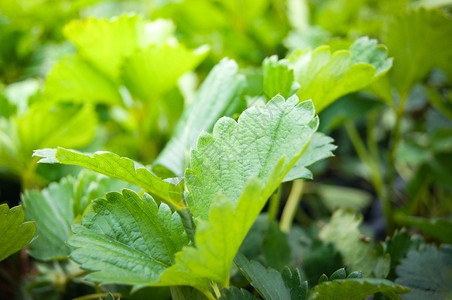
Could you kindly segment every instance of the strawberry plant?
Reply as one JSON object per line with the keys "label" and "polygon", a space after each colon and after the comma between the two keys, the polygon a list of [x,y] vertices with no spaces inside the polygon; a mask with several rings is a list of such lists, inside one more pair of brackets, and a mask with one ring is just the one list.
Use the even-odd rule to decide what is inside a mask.
{"label": "strawberry plant", "polygon": [[0,192],[0,295],[16,299],[406,299],[449,299],[452,295],[452,228],[451,151],[452,115],[450,91],[452,50],[450,3],[419,1],[264,1],[66,1],[8,1],[0,4]]}

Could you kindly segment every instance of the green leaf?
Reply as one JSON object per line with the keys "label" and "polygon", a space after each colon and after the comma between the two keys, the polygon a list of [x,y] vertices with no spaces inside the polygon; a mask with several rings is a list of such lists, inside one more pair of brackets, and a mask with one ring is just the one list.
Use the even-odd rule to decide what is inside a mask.
{"label": "green leaf", "polygon": [[220,300],[251,300],[255,299],[257,300],[259,298],[254,297],[251,293],[244,289],[239,289],[235,287],[231,287],[229,290],[227,289],[224,290]]}
{"label": "green leaf", "polygon": [[395,17],[391,22],[387,22],[384,30],[382,39],[388,47],[390,54],[394,56],[395,60],[393,74],[394,81],[399,92],[406,95],[416,83],[423,79],[434,66],[442,68],[446,66],[452,54],[452,41],[450,38],[450,33],[452,29],[452,20],[450,17],[438,10],[434,10],[418,9]]}
{"label": "green leaf", "polygon": [[154,163],[154,165],[163,165],[177,175],[182,176],[188,164],[188,155],[189,149],[195,146],[199,135],[204,130],[210,132],[218,119],[230,112],[235,112],[236,108],[240,105],[240,96],[244,90],[245,86],[245,78],[238,74],[238,65],[234,60],[224,59],[214,67],[198,90],[192,104],[185,108],[181,117],[177,124],[173,135]]}
{"label": "green leaf", "polygon": [[163,21],[150,23],[144,21],[140,16],[132,16],[124,15],[120,17],[112,20],[89,18],[82,21],[73,21],[66,25],[63,30],[64,35],[75,43],[78,49],[78,53],[95,67],[111,79],[115,81],[119,79],[120,69],[121,64],[124,58],[132,54],[139,49],[143,49],[151,44],[157,44],[165,42],[173,34],[174,27],[169,21]]}
{"label": "green leaf", "polygon": [[158,205],[147,193],[141,198],[131,190],[123,189],[122,194],[114,192],[106,194],[106,199],[102,198],[96,199],[93,203],[93,212],[89,213],[83,220],[81,225],[73,225],[74,234],[68,242],[71,247],[77,248],[71,254],[71,258],[80,264],[85,269],[94,271],[85,278],[96,282],[107,283],[136,284],[147,285],[157,282],[160,274],[174,262],[174,254],[180,250],[188,241],[181,221],[177,213],[172,213],[169,207],[164,204]]}
{"label": "green leaf", "polygon": [[293,70],[290,68],[287,60],[278,60],[278,56],[271,56],[263,61],[262,67],[263,73],[263,85],[264,93],[267,99],[270,99],[279,94],[285,98],[287,98],[293,95],[297,86],[296,82],[294,82],[294,77]]}
{"label": "green leaf", "polygon": [[291,297],[292,300],[304,300],[307,298],[308,288],[308,281],[302,281],[300,273],[298,269],[291,270],[289,267],[285,267],[281,274],[284,282],[286,286],[290,291]]}
{"label": "green leaf", "polygon": [[37,238],[31,243],[29,254],[34,257],[41,260],[59,259],[66,258],[70,253],[70,249],[65,243],[68,239],[71,233],[71,226],[74,220],[73,204],[74,188],[75,181],[73,177],[67,177],[62,179],[59,183],[52,183],[45,189],[41,191],[33,190],[28,190],[23,194],[22,199],[25,208],[27,220],[31,220],[36,222],[36,228]]}
{"label": "green leaf", "polygon": [[[318,126],[318,118],[315,117],[314,108],[311,101],[298,103],[298,99],[295,95],[287,100],[280,96],[276,96],[264,106],[252,107],[244,111],[237,122],[232,119],[224,117],[217,122],[211,135],[203,132],[198,139],[197,149],[191,151],[190,167],[185,174],[186,185],[190,194],[187,201],[195,217],[206,219],[211,203],[218,193],[222,193],[234,203],[236,203],[248,181],[254,176],[259,176],[265,186],[271,186],[271,192],[275,189],[290,169],[299,158],[307,147],[312,135]],[[276,178],[275,182],[269,181],[269,176],[282,157],[286,158],[281,175],[282,179]]]}
{"label": "green leaf", "polygon": [[[182,252],[176,254],[176,264],[164,272],[160,278],[163,285],[188,285],[196,287],[208,296],[210,292],[210,282],[215,282],[224,287],[229,288],[229,274],[233,260],[242,242],[254,221],[264,206],[273,189],[263,186],[259,179],[254,178],[247,184],[236,204],[221,193],[216,197],[211,206],[208,220],[202,220],[198,222],[195,240],[196,247],[185,247]],[[283,161],[276,167],[272,176],[275,181],[282,170]]]}
{"label": "green leaf", "polygon": [[358,228],[362,221],[362,216],[357,216],[353,213],[340,209],[333,214],[329,223],[322,228],[319,233],[320,239],[325,242],[329,242],[333,243],[336,249],[340,251],[343,256],[345,264],[349,267],[351,271],[362,271],[365,277],[373,276],[380,277],[386,277],[389,271],[390,265],[390,256],[378,257],[373,251],[372,245],[367,241],[363,239]]}
{"label": "green leaf", "polygon": [[399,284],[404,285],[410,288],[412,292],[403,297],[406,299],[412,300],[429,299],[433,300],[448,299],[452,298],[452,285],[449,283],[452,282],[452,246],[448,245],[442,245],[439,250],[434,245],[421,245],[419,250],[413,250],[409,251],[406,258],[401,260],[400,264],[396,270],[398,277],[396,281]]}
{"label": "green leaf", "polygon": [[377,293],[381,293],[388,299],[402,299],[397,294],[408,293],[409,289],[385,279],[367,278],[348,278],[348,279],[325,281],[316,286],[312,291],[312,295],[308,298],[314,300],[321,299],[341,299],[360,300]]}
{"label": "green leaf", "polygon": [[[81,217],[90,203],[90,201],[103,195],[107,192],[118,191],[127,185],[122,181],[110,178],[94,173],[87,171],[80,173],[76,179],[71,176],[64,177],[57,183],[52,183],[46,188],[40,191],[36,190],[28,190],[23,194],[22,199],[26,213],[26,219],[35,222],[36,226],[36,237],[30,245],[30,249],[29,254],[35,258],[40,260],[65,259],[70,255],[70,248],[65,244],[72,233],[70,228],[76,219]],[[131,184],[127,187],[133,188]]]}
{"label": "green leaf", "polygon": [[300,88],[297,94],[301,100],[312,99],[318,113],[340,97],[352,92],[362,89],[389,70],[392,64],[392,59],[387,59],[387,49],[382,45],[378,45],[376,41],[364,37],[355,41],[349,50],[340,50],[331,54],[329,46],[323,46],[314,50],[308,49],[304,51],[296,51],[287,57],[294,70],[295,80],[300,84]]}
{"label": "green leaf", "polygon": [[306,167],[308,167],[323,159],[333,156],[332,152],[338,147],[332,144],[334,140],[320,132],[316,132],[312,137],[309,145],[307,149],[300,158],[290,170],[284,179],[284,183],[290,181],[297,179],[312,179],[313,177],[312,172]]}
{"label": "green leaf", "polygon": [[433,218],[429,219],[411,216],[405,215],[397,215],[397,221],[401,224],[414,227],[427,234],[445,243],[452,244],[452,220],[443,218]]}
{"label": "green leaf", "polygon": [[165,45],[152,45],[146,49],[138,52],[127,58],[122,65],[121,76],[125,85],[133,95],[144,101],[148,101],[160,96],[174,86],[175,86],[179,77],[188,71],[192,70],[205,58],[208,53],[208,46],[202,47],[195,50],[190,50],[181,44],[175,45],[163,44]]}
{"label": "green leaf", "polygon": [[[264,233],[264,239],[262,243],[262,253],[268,266],[280,271],[286,266],[290,264],[291,256],[291,250],[288,241],[287,235],[280,230],[277,222],[273,221],[267,224],[267,229]],[[253,245],[256,247],[259,245]]]}
{"label": "green leaf", "polygon": [[29,243],[33,237],[36,229],[34,222],[24,222],[24,211],[21,205],[9,209],[8,204],[2,204],[0,207],[0,261],[1,261],[21,249]]}
{"label": "green leaf", "polygon": [[33,150],[48,147],[58,147],[56,146],[79,148],[87,146],[93,138],[95,133],[95,128],[97,124],[97,118],[93,107],[88,105],[83,107],[73,106],[53,106],[38,102],[34,104],[24,116],[16,120],[20,145],[20,155],[31,155]]}
{"label": "green leaf", "polygon": [[334,185],[322,184],[316,184],[316,190],[328,210],[332,212],[338,208],[349,209],[356,211],[360,211],[364,209],[369,206],[372,202],[373,196],[369,193],[361,189],[347,187]]}
{"label": "green leaf", "polygon": [[119,87],[112,81],[97,70],[91,65],[78,55],[74,55],[66,58],[57,63],[47,77],[45,83],[44,96],[53,101],[71,101],[77,103],[101,103],[113,105],[122,103],[122,99],[119,91]]}
{"label": "green leaf", "polygon": [[280,273],[275,270],[271,268],[267,269],[258,262],[254,261],[249,262],[242,254],[238,254],[234,261],[242,273],[263,298],[267,300],[282,300],[291,299],[290,289],[286,286]]}
{"label": "green leaf", "polygon": [[397,231],[393,234],[392,238],[387,237],[384,243],[385,253],[389,253],[391,261],[390,271],[387,277],[388,279],[393,280],[396,278],[396,268],[399,264],[401,259],[405,257],[409,250],[415,248],[416,244],[411,238],[405,229],[401,229],[403,230]]}
{"label": "green leaf", "polygon": [[110,152],[97,152],[91,155],[82,153],[72,150],[65,149],[60,147],[56,149],[44,149],[35,151],[34,156],[41,157],[40,163],[57,163],[80,166],[93,171],[131,183],[144,189],[145,191],[157,196],[167,203],[180,210],[185,207],[182,199],[181,184],[175,184],[162,180],[143,166],[128,158],[122,157]]}

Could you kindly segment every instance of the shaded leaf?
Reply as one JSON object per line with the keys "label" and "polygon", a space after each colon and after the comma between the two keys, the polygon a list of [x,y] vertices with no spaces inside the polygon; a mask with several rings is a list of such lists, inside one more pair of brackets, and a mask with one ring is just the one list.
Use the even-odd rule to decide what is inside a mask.
{"label": "shaded leaf", "polygon": [[367,278],[348,278],[348,279],[325,281],[314,287],[310,296],[309,299],[341,299],[360,300],[377,293],[381,293],[388,299],[402,299],[398,294],[406,293],[410,291],[409,289],[385,279]]}
{"label": "shaded leaf", "polygon": [[291,299],[290,290],[285,284],[282,277],[280,273],[275,270],[271,268],[267,269],[258,262],[254,261],[249,262],[242,254],[238,254],[234,261],[242,273],[256,290],[261,294],[264,299],[269,300],[273,300],[277,299],[282,300]]}
{"label": "shaded leaf", "polygon": [[444,218],[434,218],[428,219],[424,218],[405,215],[397,215],[397,221],[404,225],[412,226],[429,235],[445,243],[452,244],[452,220]]}
{"label": "shaded leaf", "polygon": [[398,276],[396,283],[409,287],[413,291],[403,297],[411,300],[418,299],[429,299],[433,300],[448,299],[452,297],[452,267],[452,246],[448,245],[443,245],[438,249],[432,245],[421,245],[419,250],[413,250],[409,251],[406,258],[402,259],[400,264],[396,270]]}
{"label": "shaded leaf", "polygon": [[340,209],[333,214],[329,223],[322,228],[319,233],[320,240],[333,243],[336,249],[340,251],[343,256],[345,264],[349,267],[351,271],[362,271],[364,276],[386,277],[389,271],[390,265],[390,260],[389,256],[379,257],[373,252],[373,248],[370,242],[361,238],[361,234],[358,228],[362,221],[362,217],[350,212]]}

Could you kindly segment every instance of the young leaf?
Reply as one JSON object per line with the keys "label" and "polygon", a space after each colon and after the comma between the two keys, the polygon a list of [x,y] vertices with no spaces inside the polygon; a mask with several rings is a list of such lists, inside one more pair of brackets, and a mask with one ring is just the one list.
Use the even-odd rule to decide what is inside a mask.
{"label": "young leaf", "polygon": [[312,179],[313,177],[312,172],[306,167],[308,167],[323,159],[333,156],[332,152],[338,147],[331,143],[335,140],[319,132],[315,132],[312,137],[309,145],[307,149],[300,158],[290,170],[283,180],[285,182],[291,181],[297,179]]}
{"label": "young leaf", "polygon": [[367,278],[349,278],[339,280],[325,281],[316,286],[312,291],[312,295],[308,298],[313,300],[328,299],[341,299],[360,300],[377,293],[381,293],[388,299],[402,299],[397,294],[408,293],[409,289],[385,279]]}
{"label": "young leaf", "polygon": [[185,48],[183,45],[171,45],[166,44],[162,45],[152,45],[146,49],[138,52],[132,55],[125,60],[122,66],[121,77],[125,85],[133,95],[144,101],[150,100],[161,95],[175,85],[180,76],[193,69],[205,58],[208,53],[208,46],[201,47],[193,51]]}
{"label": "young leaf", "polygon": [[[312,102],[308,101],[298,104],[298,98],[294,96],[286,100],[280,96],[276,96],[263,107],[252,107],[244,111],[237,122],[229,118],[224,117],[216,123],[212,135],[204,133],[199,137],[196,150],[191,151],[190,167],[185,174],[187,188],[190,193],[187,202],[195,217],[206,219],[211,203],[218,193],[222,193],[234,203],[236,203],[246,184],[254,175],[262,179],[264,185],[268,185],[272,191],[277,187],[289,170],[299,158],[307,147],[310,140],[318,125],[318,120],[315,116],[314,109]],[[273,182],[269,181],[269,176],[282,157],[286,157],[281,176]]]}
{"label": "young leaf", "polygon": [[273,269],[269,268],[267,269],[258,262],[254,261],[249,262],[245,256],[238,254],[234,261],[242,273],[256,290],[261,294],[264,299],[269,300],[278,300],[291,299],[290,289],[286,286],[280,273]]}
{"label": "young leaf", "polygon": [[357,91],[367,86],[374,80],[388,71],[392,64],[392,59],[387,59],[387,49],[382,45],[377,45],[376,41],[364,37],[359,39],[351,46],[349,50],[341,50],[337,51],[332,54],[328,46],[323,46],[313,50],[297,51],[291,54],[288,59],[294,70],[295,80],[300,84],[300,88],[297,94],[301,100],[312,99],[318,113],[340,97],[352,92]]}
{"label": "young leaf", "polygon": [[396,278],[396,268],[400,263],[401,259],[405,257],[409,250],[415,248],[416,244],[411,238],[405,229],[395,232],[391,238],[387,237],[384,243],[384,247],[385,253],[389,253],[391,261],[390,267],[390,271],[387,277],[388,279],[393,280]]}
{"label": "young leaf", "polygon": [[87,279],[103,283],[118,283],[136,285],[147,285],[157,282],[160,274],[174,262],[174,254],[180,250],[185,245],[189,243],[181,221],[177,213],[172,213],[168,206],[164,204],[158,205],[147,193],[141,198],[131,190],[123,189],[122,194],[114,192],[106,194],[106,199],[102,198],[96,199],[93,203],[93,212],[89,213],[83,220],[82,224],[73,226],[74,235],[69,239],[69,246],[76,248],[71,254],[71,258],[80,264],[84,268],[95,272],[88,275]]}
{"label": "young leaf", "polygon": [[19,140],[20,140],[21,150],[28,154],[35,149],[58,146],[79,148],[88,145],[94,136],[97,118],[93,107],[88,105],[81,107],[52,106],[41,103],[37,103],[30,108],[26,115],[17,120]]}
{"label": "young leaf", "polygon": [[122,99],[117,85],[112,81],[94,68],[82,58],[78,55],[74,55],[66,58],[57,63],[47,77],[45,83],[44,95],[49,99],[55,101],[65,101],[70,100],[76,103],[102,103],[114,105],[122,103]]}
{"label": "young leaf", "polygon": [[24,222],[24,211],[22,206],[17,206],[10,209],[7,204],[2,204],[0,207],[0,261],[1,261],[21,249],[29,243],[33,237],[36,229],[34,223],[30,222]]}
{"label": "young leaf", "polygon": [[182,116],[178,122],[173,136],[159,155],[153,165],[163,165],[177,175],[182,176],[188,164],[187,160],[189,149],[195,146],[199,134],[204,130],[210,132],[218,119],[230,112],[234,112],[240,103],[240,97],[245,87],[245,78],[238,74],[238,65],[234,60],[224,59],[214,67],[200,87],[192,104],[184,109]]}
{"label": "young leaf", "polygon": [[262,65],[263,75],[263,85],[264,93],[267,99],[270,99],[279,94],[285,98],[292,96],[296,89],[297,85],[294,81],[294,77],[293,70],[290,68],[287,60],[278,60],[278,56],[272,56],[265,59]]}
{"label": "young leaf", "polygon": [[125,15],[113,20],[99,19],[89,18],[82,21],[73,21],[64,27],[63,31],[65,36],[73,41],[77,47],[80,55],[87,60],[96,68],[111,79],[115,81],[119,78],[120,66],[124,58],[132,54],[139,49],[143,49],[151,43],[156,44],[165,42],[173,34],[174,26],[169,22],[145,22],[141,17]]}
{"label": "young leaf", "polygon": [[406,299],[412,300],[423,299],[448,299],[452,298],[452,268],[452,246],[448,245],[442,245],[439,250],[434,245],[421,245],[419,250],[413,250],[409,251],[406,258],[401,260],[400,264],[396,270],[398,276],[396,283],[409,287],[413,291],[403,297]]}
{"label": "young leaf", "polygon": [[352,271],[362,271],[364,276],[367,277],[372,275],[378,277],[386,277],[389,271],[390,265],[390,260],[389,256],[379,257],[372,253],[372,245],[361,238],[361,234],[358,228],[362,221],[362,217],[356,217],[354,213],[339,209],[333,214],[329,223],[322,228],[319,233],[320,239],[325,242],[330,242],[334,244],[336,249],[340,251],[343,256],[345,264],[349,266]]}
{"label": "young leaf", "polygon": [[115,178],[131,183],[142,188],[146,191],[157,196],[167,203],[178,209],[185,207],[182,199],[181,184],[176,185],[161,179],[144,167],[137,163],[127,158],[121,157],[113,153],[107,152],[97,152],[91,155],[80,153],[76,151],[60,148],[54,149],[48,149],[36,150],[34,154],[36,156],[41,157],[40,163],[57,163],[80,166],[93,171]]}

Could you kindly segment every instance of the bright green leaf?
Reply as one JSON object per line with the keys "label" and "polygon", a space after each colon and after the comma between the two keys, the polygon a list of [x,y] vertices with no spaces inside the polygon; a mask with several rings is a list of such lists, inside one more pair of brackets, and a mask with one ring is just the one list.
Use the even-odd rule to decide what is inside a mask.
{"label": "bright green leaf", "polygon": [[[224,287],[229,288],[229,274],[233,260],[242,242],[254,221],[264,206],[272,190],[262,185],[262,181],[252,178],[246,186],[237,203],[220,193],[212,203],[208,219],[199,221],[195,238],[195,247],[185,247],[182,252],[176,254],[176,264],[163,273],[160,279],[162,285],[188,285],[196,287],[207,295],[210,293],[210,283],[214,281]],[[281,171],[283,160],[276,168],[272,177],[275,181]]]}
{"label": "bright green leaf", "polygon": [[167,41],[173,32],[174,27],[169,21],[157,21],[152,23],[146,22],[139,16],[132,16],[124,15],[120,17],[112,20],[90,18],[80,21],[73,21],[66,25],[63,31],[65,36],[73,41],[78,48],[79,54],[104,74],[110,77],[110,79],[115,81],[119,78],[120,66],[124,58],[132,54],[138,49],[142,49],[151,44],[158,44]]}
{"label": "bright green leaf", "polygon": [[240,97],[245,87],[245,78],[238,74],[238,65],[233,60],[223,59],[219,64],[214,67],[198,90],[192,104],[184,109],[183,115],[177,123],[175,131],[172,137],[153,164],[158,165],[162,165],[166,167],[178,176],[182,176],[188,164],[188,155],[189,149],[195,146],[199,134],[204,130],[210,132],[218,119],[230,112],[235,112],[236,108],[240,105]]}
{"label": "bright green leaf", "polygon": [[282,157],[286,157],[283,171],[281,175],[285,176],[307,147],[312,135],[318,126],[318,118],[315,117],[314,108],[311,101],[298,103],[298,98],[294,96],[286,100],[280,96],[276,96],[264,106],[252,107],[243,112],[238,121],[224,117],[216,123],[212,135],[204,133],[198,138],[197,149],[191,151],[190,167],[185,174],[186,185],[190,194],[187,201],[194,216],[206,219],[212,201],[220,191],[234,203],[236,203],[246,184],[254,176],[258,176],[263,180],[263,184],[272,186],[272,192],[283,178],[270,183],[269,176]]}
{"label": "bright green leaf", "polygon": [[157,282],[160,274],[167,268],[174,263],[174,254],[180,250],[188,241],[181,221],[177,213],[172,213],[169,207],[164,204],[158,205],[147,193],[141,198],[131,190],[123,189],[122,194],[114,192],[106,194],[106,199],[102,198],[96,199],[93,203],[93,212],[89,213],[83,220],[81,225],[73,225],[74,234],[69,241],[70,246],[76,248],[71,254],[71,258],[80,264],[83,268],[94,272],[88,275],[87,279],[97,282],[106,283],[138,284],[147,285]]}
{"label": "bright green leaf", "polygon": [[93,171],[131,183],[144,189],[145,191],[157,196],[167,203],[178,209],[185,207],[182,200],[182,196],[181,185],[173,184],[163,180],[158,177],[143,166],[132,160],[115,154],[110,152],[97,152],[93,154],[85,154],[72,150],[65,149],[60,147],[56,149],[48,149],[36,150],[34,155],[42,158],[39,162],[44,163],[57,163],[80,166]]}
{"label": "bright green leaf", "polygon": [[148,101],[160,96],[176,84],[179,77],[188,71],[193,70],[206,56],[208,52],[208,47],[201,47],[195,50],[186,49],[182,44],[174,45],[163,44],[165,45],[152,45],[146,49],[132,55],[125,60],[122,66],[121,76],[125,85],[130,91],[134,95],[144,101]]}
{"label": "bright green leaf", "polygon": [[263,85],[264,93],[267,99],[270,99],[279,94],[285,98],[292,96],[298,86],[294,81],[294,77],[293,70],[290,68],[287,60],[278,60],[278,56],[272,56],[265,59],[262,65],[263,75]]}
{"label": "bright green leaf", "polygon": [[337,51],[332,54],[328,46],[323,46],[314,50],[308,49],[304,51],[296,51],[287,57],[294,70],[295,80],[300,84],[300,88],[297,94],[301,100],[312,99],[318,113],[340,97],[352,92],[362,89],[389,70],[392,64],[392,59],[388,59],[386,48],[382,45],[378,45],[376,41],[365,37],[357,40],[348,50],[341,50]]}
{"label": "bright green leaf", "polygon": [[7,204],[2,204],[0,207],[0,261],[21,249],[29,243],[33,237],[36,229],[34,223],[30,222],[24,222],[24,211],[22,206],[17,206],[10,209]]}
{"label": "bright green leaf", "polygon": [[300,158],[290,170],[284,179],[284,183],[290,181],[297,179],[312,179],[313,177],[312,172],[306,167],[308,167],[323,159],[333,156],[332,152],[338,147],[332,144],[334,140],[320,132],[316,132],[312,137],[309,145],[307,149]]}
{"label": "bright green leaf", "polygon": [[433,300],[448,299],[452,298],[452,268],[452,246],[448,245],[442,245],[439,250],[434,245],[421,245],[419,250],[413,250],[409,251],[406,258],[401,260],[400,264],[396,270],[398,277],[396,281],[399,284],[404,285],[410,288],[412,292],[404,296],[405,299],[412,300],[430,299]]}
{"label": "bright green leaf", "polygon": [[364,241],[358,228],[362,221],[362,217],[354,214],[345,210],[337,210],[332,216],[330,222],[322,228],[319,233],[320,239],[325,242],[329,242],[333,243],[336,249],[340,251],[343,256],[345,264],[349,267],[351,271],[362,271],[365,277],[371,276],[384,277],[388,274],[390,266],[390,261],[389,256],[379,257],[374,254],[372,246],[369,241]]}
{"label": "bright green leaf", "polygon": [[87,146],[94,137],[97,120],[96,114],[93,107],[88,105],[83,107],[59,105],[55,107],[41,103],[37,103],[29,109],[26,115],[17,120],[18,134],[23,155],[31,155],[33,150],[49,147],[55,147],[60,146],[64,147],[79,148]]}
{"label": "bright green leaf", "polygon": [[66,58],[57,63],[47,77],[45,83],[44,95],[49,99],[55,101],[72,101],[78,103],[102,103],[114,105],[123,103],[119,92],[119,88],[116,84],[94,68],[87,62],[78,55],[74,55]]}

